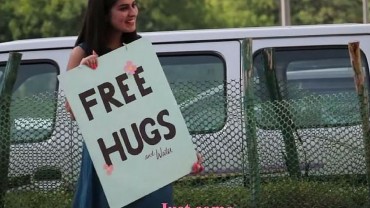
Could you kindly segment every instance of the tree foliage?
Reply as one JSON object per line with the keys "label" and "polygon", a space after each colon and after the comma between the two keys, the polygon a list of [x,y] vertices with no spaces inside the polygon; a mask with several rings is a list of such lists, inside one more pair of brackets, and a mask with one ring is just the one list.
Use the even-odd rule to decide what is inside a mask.
{"label": "tree foliage", "polygon": [[335,2],[330,0],[323,0],[319,1],[309,0],[291,0],[292,23],[296,25],[305,24],[323,24],[346,23],[362,23],[363,20],[362,15],[362,0],[350,0],[352,1],[344,0],[335,0]]}
{"label": "tree foliage", "polygon": [[266,26],[273,25],[277,24],[278,18],[278,6],[277,1],[265,0],[243,0],[225,1],[205,0],[206,2],[205,6],[207,10],[206,20],[211,27],[216,28],[244,27],[257,26]]}
{"label": "tree foliage", "polygon": [[0,4],[0,9],[1,13],[0,17],[5,16],[6,21],[4,21],[3,17],[0,26],[1,31],[8,31],[11,33],[0,37],[0,41],[42,37],[63,36],[76,34],[79,29],[82,16],[82,10],[85,6],[86,2],[85,0],[31,0],[33,1],[25,0],[5,0],[5,4]]}
{"label": "tree foliage", "polygon": [[243,27],[252,26],[257,26],[276,25],[278,22],[278,15],[279,9],[277,1],[265,0],[236,0],[230,1],[208,0],[198,0],[194,1],[184,0],[139,0],[140,10],[140,17],[139,26],[142,31],[171,30],[196,29],[217,28]]}
{"label": "tree foliage", "polygon": [[5,40],[10,40],[12,35],[12,34],[8,27],[8,23],[12,18],[12,14],[10,9],[9,8],[8,2],[4,2],[6,3],[0,4],[0,42],[4,41]]}
{"label": "tree foliage", "polygon": [[140,12],[139,17],[139,30],[144,31],[171,30],[180,30],[198,28],[205,28],[205,23],[203,20],[206,12],[203,5],[204,0],[188,1],[190,0],[140,0],[139,3]]}
{"label": "tree foliage", "polygon": [[[279,15],[280,9],[279,0],[233,0],[231,1],[211,0],[137,0],[140,10],[138,26],[138,31],[188,30],[187,29],[223,28],[238,27],[267,26],[279,25],[280,19]],[[1,0],[0,9],[0,42],[20,39],[46,37],[77,35],[88,0]],[[335,0],[337,1],[323,0],[319,1],[313,0],[290,0],[291,14],[291,21],[293,25],[308,24],[357,23],[362,23],[362,0]]]}

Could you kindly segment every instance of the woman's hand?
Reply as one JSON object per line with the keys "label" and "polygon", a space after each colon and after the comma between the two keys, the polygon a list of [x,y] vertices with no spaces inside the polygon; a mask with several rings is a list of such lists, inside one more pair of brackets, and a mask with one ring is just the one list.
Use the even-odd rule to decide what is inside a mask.
{"label": "woman's hand", "polygon": [[[98,61],[97,60],[98,56],[94,50],[93,53],[91,56],[83,57],[86,55],[84,50],[81,47],[77,46],[72,50],[69,61],[67,65],[67,70],[70,70],[75,68],[79,65],[85,65],[92,69],[96,69],[98,65]],[[72,120],[75,120],[75,117],[70,106],[69,102],[66,99],[65,106],[66,110],[70,115]]]}
{"label": "woman's hand", "polygon": [[197,174],[201,173],[204,169],[204,167],[202,165],[203,161],[203,157],[198,153],[196,153],[197,157],[197,162],[196,162],[193,164],[191,173],[193,174]]}
{"label": "woman's hand", "polygon": [[75,120],[75,117],[70,106],[69,102],[67,101],[66,100],[65,105],[66,111],[69,112],[72,120]]}
{"label": "woman's hand", "polygon": [[80,65],[85,65],[94,70],[98,67],[98,56],[94,50],[93,53],[93,54],[82,59],[80,63]]}

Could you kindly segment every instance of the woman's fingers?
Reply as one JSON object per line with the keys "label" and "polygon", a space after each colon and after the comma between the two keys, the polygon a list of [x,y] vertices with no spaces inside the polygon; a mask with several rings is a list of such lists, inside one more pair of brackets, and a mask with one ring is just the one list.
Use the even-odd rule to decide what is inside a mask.
{"label": "woman's fingers", "polygon": [[93,49],[93,55],[90,56],[92,56],[91,60],[92,58],[92,67],[89,68],[96,69],[98,66],[98,62],[97,57],[98,59],[98,55]]}
{"label": "woman's fingers", "polygon": [[203,162],[203,158],[200,153],[196,153],[197,155],[197,162],[200,164],[204,163]]}
{"label": "woman's fingers", "polygon": [[72,120],[75,120],[75,117],[70,106],[69,102],[67,101],[66,100],[65,107],[67,112],[69,112]]}
{"label": "woman's fingers", "polygon": [[95,51],[93,51],[93,55],[88,56],[82,59],[80,64],[83,65],[85,65],[92,69],[96,69],[98,66],[98,56]]}
{"label": "woman's fingers", "polygon": [[85,65],[89,67],[89,68],[93,68],[92,65],[93,67],[93,62],[91,57],[89,56],[87,57],[82,59],[80,63],[81,65]]}
{"label": "woman's fingers", "polygon": [[202,154],[196,153],[197,158],[197,162],[196,162],[193,164],[191,173],[193,174],[197,174],[203,172],[204,170],[204,166],[202,165],[203,161],[203,157],[200,155]]}

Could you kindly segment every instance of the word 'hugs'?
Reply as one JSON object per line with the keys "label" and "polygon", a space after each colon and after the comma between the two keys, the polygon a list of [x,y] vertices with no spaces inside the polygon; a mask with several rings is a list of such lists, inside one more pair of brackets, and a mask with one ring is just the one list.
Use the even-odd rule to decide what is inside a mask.
{"label": "word 'hugs'", "polygon": [[[131,155],[138,155],[142,152],[144,147],[144,143],[151,145],[157,145],[162,139],[169,140],[173,139],[176,135],[176,127],[171,123],[165,120],[163,116],[169,116],[169,112],[166,109],[159,112],[155,120],[151,118],[147,118],[143,119],[140,123],[132,123],[130,126],[133,133],[135,137],[135,145],[132,144],[132,140],[128,136],[126,128],[122,128],[118,131],[112,133],[112,136],[115,143],[113,146],[109,147],[106,146],[104,141],[101,137],[97,141],[104,158],[106,165],[112,165],[110,154],[118,152],[122,161],[127,160],[127,156],[125,152],[124,147],[125,145],[127,152]],[[159,131],[158,125],[167,129],[165,133]],[[151,130],[150,133],[147,132],[148,126],[158,127]],[[123,140],[124,146],[122,144],[121,139]]]}

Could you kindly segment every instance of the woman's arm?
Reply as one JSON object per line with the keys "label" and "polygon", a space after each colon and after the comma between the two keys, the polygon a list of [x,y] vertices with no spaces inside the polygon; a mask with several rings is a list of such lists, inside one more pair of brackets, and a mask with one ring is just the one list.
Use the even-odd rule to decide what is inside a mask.
{"label": "woman's arm", "polygon": [[98,65],[98,59],[97,61],[98,56],[94,50],[92,55],[86,56],[87,55],[83,49],[79,46],[76,46],[72,51],[70,55],[69,61],[67,66],[67,70],[73,69],[74,68],[80,65],[85,65],[92,69],[96,69]]}
{"label": "woman's arm", "polygon": [[[93,53],[94,54],[86,57],[86,53],[85,52],[80,46],[76,46],[76,47],[72,49],[67,66],[67,71],[73,69],[82,64],[87,66],[93,69],[96,69],[97,65],[97,55],[94,51]],[[75,120],[75,118],[68,101],[66,101],[65,105],[67,112],[69,112],[72,120]]]}
{"label": "woman's arm", "polygon": [[72,69],[80,65],[81,61],[86,57],[85,51],[79,46],[75,46],[77,47],[73,48],[70,54],[69,61],[67,65],[67,71]]}

